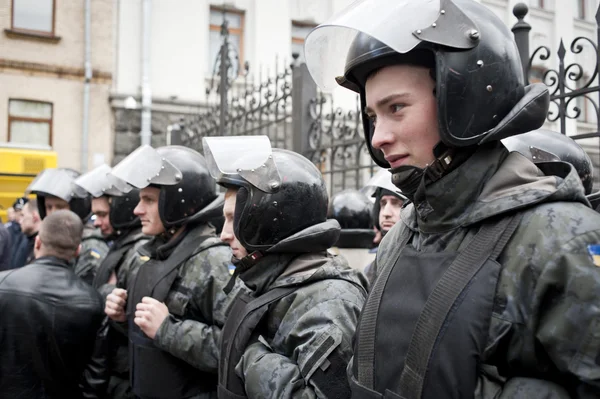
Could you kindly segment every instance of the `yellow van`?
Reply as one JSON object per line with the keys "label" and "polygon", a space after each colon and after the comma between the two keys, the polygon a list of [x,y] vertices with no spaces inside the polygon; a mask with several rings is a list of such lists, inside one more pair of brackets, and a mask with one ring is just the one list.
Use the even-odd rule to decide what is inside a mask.
{"label": "yellow van", "polygon": [[0,143],[0,216],[3,222],[7,222],[7,210],[14,202],[18,198],[23,196],[26,188],[39,172],[47,168],[53,168],[57,167],[57,154],[49,147],[7,143]]}

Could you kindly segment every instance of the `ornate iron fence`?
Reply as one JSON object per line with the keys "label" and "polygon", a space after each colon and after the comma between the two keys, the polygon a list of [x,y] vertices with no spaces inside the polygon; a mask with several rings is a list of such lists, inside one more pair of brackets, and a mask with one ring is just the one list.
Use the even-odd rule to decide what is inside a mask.
{"label": "ornate iron fence", "polygon": [[269,136],[274,147],[291,148],[292,138],[291,120],[292,98],[291,82],[292,68],[288,67],[280,73],[276,71],[275,75],[255,85],[246,76],[241,83],[233,83],[232,89],[228,92],[226,106],[219,101],[211,100],[211,94],[207,94],[207,104],[211,104],[204,112],[182,121],[180,128],[184,131],[180,138],[182,144],[201,151],[201,137],[223,135],[254,135],[263,134]]}
{"label": "ornate iron fence", "polygon": [[331,97],[320,93],[316,98],[312,99],[309,105],[311,122],[308,134],[308,150],[304,154],[319,167],[329,187],[329,192],[333,194],[347,188],[360,189],[374,173],[377,167],[373,162],[369,154],[364,138],[358,99],[354,110],[346,110],[340,107],[336,107]]}
{"label": "ornate iron fence", "polygon": [[[581,36],[574,38],[566,48],[562,37],[556,55],[558,59],[558,69],[546,68],[541,69],[541,81],[549,87],[551,103],[547,118],[548,122],[557,122],[560,126],[560,132],[567,135],[576,140],[584,140],[600,137],[600,86],[596,83],[598,79],[600,60],[600,51],[598,47],[600,40],[600,6],[595,16],[596,26],[596,42],[587,37]],[[539,63],[549,60],[552,56],[551,48],[545,46],[539,46],[530,53],[529,48],[529,32],[532,26],[523,20],[528,13],[527,5],[520,3],[514,6],[513,13],[518,21],[512,28],[521,56],[525,78],[529,81],[533,76],[534,72],[540,72]],[[595,131],[576,134],[567,131],[567,120],[578,120],[591,105],[593,118],[587,122],[595,123]],[[586,48],[593,51],[595,64],[591,70],[586,70],[579,62],[566,62],[569,51],[573,56],[582,54]],[[600,139],[595,149],[587,145],[582,145],[590,154],[596,169],[596,182],[598,182],[598,170],[600,166]]]}
{"label": "ornate iron fence", "polygon": [[263,80],[261,75],[256,84],[249,74],[250,67],[247,62],[241,67],[236,47],[230,45],[228,23],[224,16],[221,28],[222,44],[214,64],[213,75],[209,86],[206,90],[206,109],[198,115],[183,120],[176,126],[172,127],[170,136],[176,137],[175,142],[201,151],[202,137],[222,135],[268,135],[274,147],[291,148],[292,144],[291,118],[292,100],[291,82],[293,65],[286,66],[282,71],[278,71],[279,64],[276,59],[274,75]]}
{"label": "ornate iron fence", "polygon": [[244,65],[242,77],[238,76],[237,55],[229,46],[227,23],[222,24],[222,46],[215,64],[211,83],[206,92],[206,110],[184,120],[170,130],[171,144],[181,144],[201,151],[202,137],[221,135],[268,135],[274,147],[291,149],[304,155],[315,163],[324,175],[330,195],[347,188],[361,188],[371,176],[375,167],[370,158],[363,139],[358,102],[354,110],[346,111],[334,105],[331,96],[319,93],[305,64],[297,64],[297,55],[293,56],[294,62],[279,72],[276,68],[273,76],[259,77],[257,85],[249,76],[249,64]]}

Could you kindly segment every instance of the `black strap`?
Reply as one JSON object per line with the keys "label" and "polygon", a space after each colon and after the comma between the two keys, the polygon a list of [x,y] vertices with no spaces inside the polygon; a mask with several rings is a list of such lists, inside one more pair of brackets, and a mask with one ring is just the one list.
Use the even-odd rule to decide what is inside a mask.
{"label": "black strap", "polygon": [[120,264],[125,254],[133,245],[133,243],[130,245],[126,245],[120,248],[110,250],[98,268],[95,276],[93,282],[92,286],[97,289],[101,286],[107,283],[110,278],[111,273],[116,269],[116,266]]}
{"label": "black strap", "polygon": [[[357,377],[360,384],[371,389],[373,388],[374,379],[373,375],[374,371],[375,336],[378,312],[384,289],[393,268],[393,262],[388,262],[381,271],[379,275],[375,277],[375,283],[365,305],[362,313],[358,331],[358,345],[356,357],[357,361]],[[399,252],[408,242],[413,232],[405,225],[398,244],[392,248]],[[373,266],[377,267],[377,258]]]}
{"label": "black strap", "polygon": [[496,259],[502,251],[518,226],[521,219],[521,214],[506,217],[497,222],[485,223],[468,245],[458,255],[443,275],[428,298],[426,303],[420,315],[412,335],[407,354],[404,368],[400,380],[400,393],[403,398],[417,399],[421,398],[427,367],[438,336],[457,299],[488,259]]}
{"label": "black strap", "polygon": [[[225,380],[225,386],[220,383],[219,392],[219,398],[241,398],[245,397],[245,389],[241,382],[232,369],[239,361],[254,331],[268,309],[269,305],[294,292],[298,289],[298,286],[275,288],[248,303],[241,314],[236,315],[235,319],[229,317],[223,329],[223,335],[228,334],[227,340],[223,336],[223,342],[227,341],[227,346],[221,356],[221,361],[224,362],[220,377],[221,381]],[[257,311],[263,314],[254,315],[258,317],[250,317]],[[239,337],[238,334],[244,335]]]}
{"label": "black strap", "polygon": [[[176,276],[176,270],[191,257],[203,251],[213,247],[226,245],[224,242],[210,239],[214,236],[202,236],[193,241],[189,241],[177,247],[175,251],[163,262],[164,267],[161,270],[161,275],[154,282],[154,288],[156,288],[152,293],[152,295],[155,299],[163,301],[167,296],[173,282]],[[166,279],[171,282],[164,284],[158,284],[162,279]],[[199,241],[203,242],[200,246],[196,245]]]}

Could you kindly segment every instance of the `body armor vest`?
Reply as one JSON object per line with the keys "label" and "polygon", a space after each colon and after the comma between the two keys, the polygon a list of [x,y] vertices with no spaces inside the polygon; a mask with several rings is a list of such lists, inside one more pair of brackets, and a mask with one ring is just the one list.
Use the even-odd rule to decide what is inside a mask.
{"label": "body armor vest", "polygon": [[392,398],[413,399],[472,398],[477,384],[479,362],[486,345],[498,278],[501,267],[496,260],[521,220],[518,215],[494,221],[486,221],[465,248],[459,252],[447,251],[432,253],[416,252],[408,243],[412,232],[406,227],[402,241],[389,252],[389,262],[380,265],[381,269],[361,315],[357,332],[356,347],[351,379],[352,398],[369,399]]}
{"label": "body armor vest", "polygon": [[[146,336],[134,322],[135,307],[146,295],[164,303],[180,268],[190,258],[200,252],[215,246],[225,245],[215,238],[214,240],[207,236],[191,241],[183,241],[168,258],[163,261],[152,259],[142,265],[137,275],[127,306],[127,312],[129,317],[130,363],[130,380],[133,392],[141,398],[169,399],[186,398],[205,392],[212,392],[216,390],[216,375],[200,371],[188,363],[156,347],[153,340]],[[198,242],[202,243],[199,247]]]}

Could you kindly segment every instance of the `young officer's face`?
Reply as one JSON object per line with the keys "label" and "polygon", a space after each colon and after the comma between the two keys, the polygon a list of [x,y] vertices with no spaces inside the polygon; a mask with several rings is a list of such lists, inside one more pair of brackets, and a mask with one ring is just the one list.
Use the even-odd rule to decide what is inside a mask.
{"label": "young officer's face", "polygon": [[220,239],[229,245],[232,251],[232,254],[238,259],[244,258],[248,253],[246,249],[241,244],[234,233],[234,217],[237,189],[228,189],[228,190],[225,196],[225,201],[223,211],[225,220]]}
{"label": "young officer's face", "polygon": [[107,237],[114,233],[114,230],[110,222],[110,206],[108,197],[104,196],[100,196],[102,197],[92,199],[92,213],[94,213],[96,217],[94,224],[95,227],[100,228],[101,234],[105,237]]}
{"label": "young officer's face", "polygon": [[437,108],[434,93],[435,83],[431,77],[428,68],[406,65],[393,65],[381,69],[368,79],[365,86],[366,96],[366,112],[374,124],[374,133],[372,139],[372,146],[382,151],[391,168],[396,168],[403,165],[424,168],[434,160],[433,149],[440,139],[437,121]]}
{"label": "young officer's face", "polygon": [[158,207],[159,203],[160,189],[153,187],[146,187],[140,191],[140,201],[134,210],[134,214],[139,217],[142,225],[142,233],[151,236],[155,236],[163,233],[165,230],[164,226],[161,221]]}

